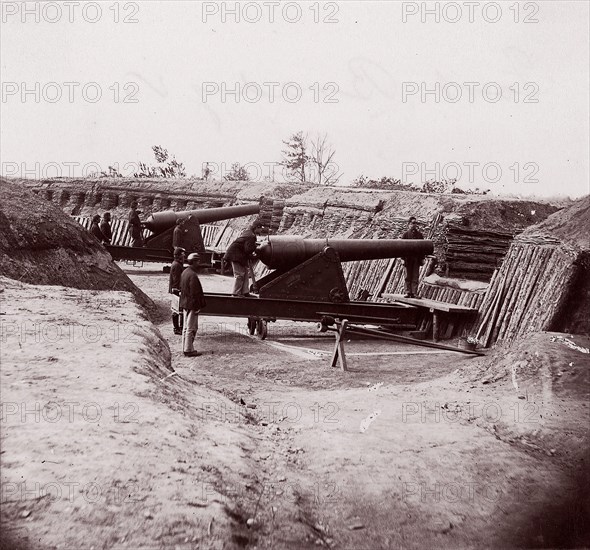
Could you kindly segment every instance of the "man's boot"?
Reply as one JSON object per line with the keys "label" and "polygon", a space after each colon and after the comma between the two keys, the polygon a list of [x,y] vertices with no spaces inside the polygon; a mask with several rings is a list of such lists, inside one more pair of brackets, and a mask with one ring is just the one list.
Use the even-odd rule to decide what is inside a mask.
{"label": "man's boot", "polygon": [[173,312],[172,316],[172,320],[174,332],[174,334],[179,335],[183,334],[182,333],[182,328],[179,324],[179,315]]}

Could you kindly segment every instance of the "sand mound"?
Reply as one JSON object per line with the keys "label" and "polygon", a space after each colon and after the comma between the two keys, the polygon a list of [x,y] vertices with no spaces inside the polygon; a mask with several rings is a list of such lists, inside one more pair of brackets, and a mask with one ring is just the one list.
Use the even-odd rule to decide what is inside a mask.
{"label": "sand mound", "polygon": [[554,332],[540,332],[516,341],[512,345],[500,346],[481,364],[481,370],[472,372],[475,378],[480,378],[485,383],[493,383],[499,380],[508,380],[517,394],[543,394],[547,397],[585,401],[590,395],[590,338],[586,336],[565,334]]}
{"label": "sand mound", "polygon": [[151,309],[154,303],[135,286],[113,261],[110,255],[95,238],[53,204],[37,197],[25,187],[0,179],[0,275],[28,283],[66,286],[81,289],[104,290],[120,290],[132,292],[140,304]]}
{"label": "sand mound", "polygon": [[590,251],[590,195],[576,201],[570,206],[555,213],[550,216],[542,222],[524,231],[520,238],[533,238],[536,236],[547,235],[556,238],[581,250]]}

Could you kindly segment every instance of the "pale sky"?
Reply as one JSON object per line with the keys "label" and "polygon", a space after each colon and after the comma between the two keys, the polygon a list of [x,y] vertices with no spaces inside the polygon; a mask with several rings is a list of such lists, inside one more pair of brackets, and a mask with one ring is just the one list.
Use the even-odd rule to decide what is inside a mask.
{"label": "pale sky", "polygon": [[[588,1],[510,2],[239,2],[240,22],[232,12],[237,2],[150,1],[116,2],[97,2],[27,3],[2,1],[1,52],[2,85],[0,158],[3,174],[36,177],[84,173],[116,162],[126,176],[138,160],[154,163],[151,145],[163,145],[187,166],[188,174],[200,174],[204,161],[222,170],[234,162],[248,165],[252,176],[262,179],[281,158],[282,141],[300,130],[312,136],[325,132],[336,151],[335,159],[345,185],[361,174],[375,179],[386,175],[417,184],[434,177],[454,177],[461,169],[460,186],[489,188],[498,193],[581,196],[589,193],[589,9]],[[237,87],[252,101],[226,94]],[[98,90],[102,98],[92,103]]]}

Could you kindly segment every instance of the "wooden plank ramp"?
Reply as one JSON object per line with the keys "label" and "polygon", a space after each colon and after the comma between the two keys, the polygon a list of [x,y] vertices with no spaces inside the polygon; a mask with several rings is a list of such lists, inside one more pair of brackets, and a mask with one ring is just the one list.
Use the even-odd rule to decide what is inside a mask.
{"label": "wooden plank ramp", "polygon": [[401,294],[393,294],[385,293],[381,296],[391,302],[398,302],[414,306],[426,308],[430,310],[440,311],[448,313],[472,313],[477,312],[478,309],[456,304],[439,301],[426,298],[408,298]]}

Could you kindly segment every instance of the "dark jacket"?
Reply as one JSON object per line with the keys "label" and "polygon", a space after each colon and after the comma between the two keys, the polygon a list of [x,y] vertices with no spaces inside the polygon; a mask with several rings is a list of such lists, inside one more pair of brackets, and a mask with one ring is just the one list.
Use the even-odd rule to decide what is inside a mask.
{"label": "dark jacket", "polygon": [[245,265],[247,265],[249,259],[256,248],[256,235],[251,229],[247,229],[241,233],[239,237],[232,242],[225,253],[224,258],[227,261],[239,263]]}
{"label": "dark jacket", "polygon": [[[409,239],[413,240],[420,239],[424,239],[423,235],[420,231],[408,229],[407,231],[402,234],[401,239]],[[406,257],[402,259],[406,265],[412,264],[416,264],[421,265],[425,259],[422,257]]]}
{"label": "dark jacket", "polygon": [[401,239],[424,239],[423,235],[420,231],[416,230],[412,230],[408,229],[407,231],[402,234]]}
{"label": "dark jacket", "polygon": [[110,225],[111,224],[104,219],[100,222],[99,227],[103,234],[106,241],[109,242],[112,240],[112,231]]}
{"label": "dark jacket", "polygon": [[190,266],[184,270],[181,276],[180,287],[181,292],[180,301],[180,308],[187,310],[201,310],[206,304],[203,291],[202,286],[194,266]]}
{"label": "dark jacket", "polygon": [[102,243],[106,240],[104,235],[99,226],[97,222],[92,222],[90,229],[91,233]]}
{"label": "dark jacket", "polygon": [[173,241],[172,243],[173,249],[178,247],[182,247],[184,238],[184,235],[185,231],[181,225],[176,225],[173,231]]}
{"label": "dark jacket", "polygon": [[133,209],[129,213],[129,231],[132,238],[137,239],[141,238],[141,221],[137,211]]}
{"label": "dark jacket", "polygon": [[181,276],[183,272],[184,268],[183,264],[177,260],[174,260],[172,264],[170,269],[169,286],[169,293],[174,294],[173,290],[175,289],[179,291],[181,287]]}

